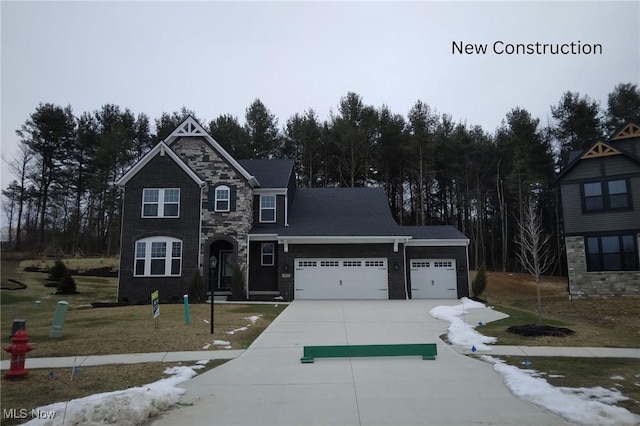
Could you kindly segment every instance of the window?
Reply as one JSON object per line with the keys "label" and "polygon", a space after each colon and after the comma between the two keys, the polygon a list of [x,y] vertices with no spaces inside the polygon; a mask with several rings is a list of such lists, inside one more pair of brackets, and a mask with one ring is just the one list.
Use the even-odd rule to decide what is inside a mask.
{"label": "window", "polygon": [[169,237],[150,237],[135,242],[135,255],[134,276],[180,276],[181,270],[182,241]]}
{"label": "window", "polygon": [[180,189],[175,188],[167,189],[151,189],[147,188],[143,190],[143,198],[142,217],[179,217],[179,209]]}
{"label": "window", "polygon": [[262,243],[261,246],[261,266],[274,266],[274,243]]}
{"label": "window", "polygon": [[276,195],[260,195],[260,222],[271,223],[276,222]]}
{"label": "window", "polygon": [[618,179],[616,180],[582,183],[583,205],[583,212],[595,212],[620,209],[628,209],[631,205],[630,194],[628,190],[628,181],[625,179]]}
{"label": "window", "polygon": [[230,187],[224,186],[218,186],[215,190],[215,211],[220,212],[226,212],[230,211]]}
{"label": "window", "polygon": [[598,236],[586,237],[585,245],[585,249],[587,257],[587,270],[590,272],[603,271],[619,271],[638,270],[638,252],[634,235],[612,235],[610,236]]}

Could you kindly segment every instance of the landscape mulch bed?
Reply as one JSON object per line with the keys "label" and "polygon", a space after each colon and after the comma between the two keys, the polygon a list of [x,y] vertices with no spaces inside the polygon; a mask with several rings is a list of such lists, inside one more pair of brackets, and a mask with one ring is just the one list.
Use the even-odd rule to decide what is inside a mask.
{"label": "landscape mulch bed", "polygon": [[508,332],[519,335],[528,337],[547,336],[562,337],[571,335],[575,334],[573,330],[563,327],[559,327],[546,325],[530,324],[526,324],[524,325],[507,327]]}

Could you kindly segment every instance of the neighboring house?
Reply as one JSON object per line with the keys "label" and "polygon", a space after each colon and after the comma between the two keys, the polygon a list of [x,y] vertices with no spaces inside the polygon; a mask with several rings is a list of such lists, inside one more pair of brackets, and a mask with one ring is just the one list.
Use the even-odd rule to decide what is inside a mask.
{"label": "neighboring house", "polygon": [[638,247],[640,243],[640,125],[629,123],[617,131],[605,142],[597,142],[580,152],[572,153],[569,163],[555,179],[561,186],[570,296],[627,295],[640,295],[640,263]]}
{"label": "neighboring house", "polygon": [[451,226],[400,227],[394,222],[384,190],[377,188],[296,188],[293,160],[235,160],[190,116],[170,135],[156,146],[128,171],[118,182],[123,191],[122,236],[118,296],[120,301],[143,303],[149,300],[151,292],[159,289],[161,300],[179,300],[188,290],[189,282],[198,269],[202,271],[206,287],[219,296],[231,295],[231,277],[236,263],[246,269],[245,293],[251,298],[314,299],[368,299],[457,298],[469,295],[467,238]]}

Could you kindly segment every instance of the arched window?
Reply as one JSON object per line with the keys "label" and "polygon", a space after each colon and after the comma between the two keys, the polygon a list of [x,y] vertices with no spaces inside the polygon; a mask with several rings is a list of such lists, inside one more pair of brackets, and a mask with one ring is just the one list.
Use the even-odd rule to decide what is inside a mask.
{"label": "arched window", "polygon": [[176,238],[159,236],[157,237],[149,237],[136,241],[135,248],[134,276],[181,276],[182,241]]}
{"label": "arched window", "polygon": [[223,185],[216,187],[215,192],[215,211],[220,212],[226,212],[230,211],[230,187]]}

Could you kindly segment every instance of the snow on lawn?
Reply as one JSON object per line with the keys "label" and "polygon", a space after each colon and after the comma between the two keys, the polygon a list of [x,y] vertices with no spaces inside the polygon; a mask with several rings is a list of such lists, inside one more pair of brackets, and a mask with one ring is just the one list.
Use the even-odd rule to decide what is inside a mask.
{"label": "snow on lawn", "polygon": [[55,417],[51,419],[35,419],[25,424],[32,426],[52,426],[63,425],[63,418],[65,425],[74,425],[87,424],[96,425],[117,424],[123,426],[144,424],[151,417],[156,415],[174,405],[185,390],[176,386],[188,380],[197,374],[192,367],[177,366],[166,369],[164,373],[172,376],[146,385],[119,391],[95,394],[82,398],[72,400],[67,403],[61,402],[39,407],[40,412],[55,412]]}
{"label": "snow on lawn", "polygon": [[608,405],[628,399],[618,391],[600,387],[590,388],[577,388],[555,387],[542,378],[536,376],[536,372],[532,370],[523,370],[505,363],[501,360],[490,356],[482,355],[481,359],[492,364],[495,371],[502,375],[505,383],[512,393],[518,397],[544,408],[572,422],[585,425],[640,425],[640,417],[621,407]]}
{"label": "snow on lawn", "polygon": [[474,327],[464,321],[461,317],[468,309],[478,309],[485,308],[484,304],[463,297],[461,300],[462,304],[454,306],[439,306],[432,309],[429,313],[432,317],[450,322],[448,329],[448,338],[451,343],[469,348],[474,346],[479,351],[490,351],[492,348],[486,345],[497,342],[497,338],[485,336],[475,331]]}

